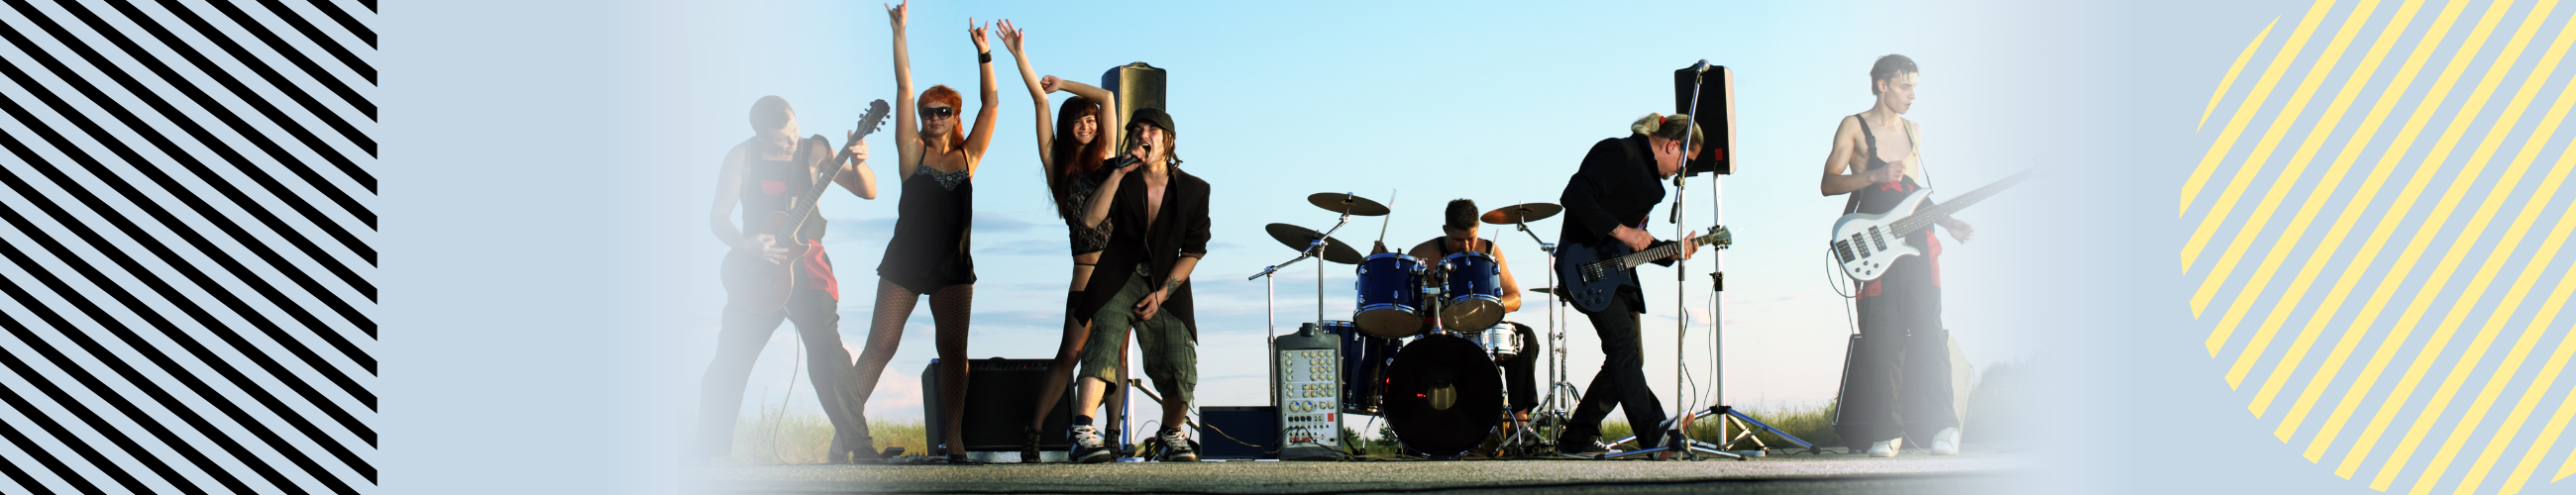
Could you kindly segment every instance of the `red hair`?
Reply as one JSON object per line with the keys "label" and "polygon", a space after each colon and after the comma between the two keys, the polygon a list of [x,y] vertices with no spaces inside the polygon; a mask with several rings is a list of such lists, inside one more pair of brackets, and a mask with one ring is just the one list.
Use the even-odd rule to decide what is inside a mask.
{"label": "red hair", "polygon": [[955,120],[957,125],[952,127],[950,148],[963,148],[966,142],[965,131],[963,120],[967,117],[963,114],[962,101],[962,95],[955,90],[944,85],[935,85],[922,92],[916,105],[924,105],[934,102],[946,102],[955,113],[951,118]]}

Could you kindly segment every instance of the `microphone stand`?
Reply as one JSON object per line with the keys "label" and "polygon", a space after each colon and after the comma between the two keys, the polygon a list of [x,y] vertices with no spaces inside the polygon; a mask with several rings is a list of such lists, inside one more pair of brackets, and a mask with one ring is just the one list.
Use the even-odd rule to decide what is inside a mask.
{"label": "microphone stand", "polygon": [[[1682,310],[1683,316],[1677,319],[1676,342],[1676,414],[1670,422],[1663,445],[1602,457],[1613,458],[1670,452],[1678,454],[1673,459],[1686,459],[1697,453],[1745,461],[1744,456],[1730,452],[1703,447],[1703,443],[1688,439],[1688,426],[1698,416],[1690,411],[1688,403],[1680,397],[1686,377],[1681,364],[1686,356],[1686,336],[1689,323],[1687,315],[1687,257],[1676,259],[1676,308]],[[1693,66],[1693,91],[1683,133],[1681,158],[1683,162],[1675,174],[1675,201],[1670,221],[1674,225],[1675,239],[1689,243],[1683,223],[1689,158],[1693,151],[1689,138],[1698,116],[1697,107],[1707,63],[1702,60]],[[1722,381],[1712,385],[1722,401]],[[1718,435],[1723,439],[1726,435],[1726,423],[1720,423]],[[1722,332],[1715,331],[1719,322],[1713,321],[1713,339],[1721,338]],[[1722,262],[1717,278],[1722,285]],[[1717,214],[1722,224],[1722,205]],[[1710,313],[1714,321],[1718,316],[1714,310]],[[1714,373],[1722,379],[1722,368]],[[1722,204],[1722,188],[1718,200]],[[1722,366],[1722,361],[1714,365]]]}

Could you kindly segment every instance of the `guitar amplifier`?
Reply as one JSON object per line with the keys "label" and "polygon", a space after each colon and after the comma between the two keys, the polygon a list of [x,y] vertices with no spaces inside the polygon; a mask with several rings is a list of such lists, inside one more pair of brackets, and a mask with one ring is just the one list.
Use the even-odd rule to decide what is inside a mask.
{"label": "guitar amplifier", "polygon": [[1275,372],[1272,385],[1277,428],[1270,432],[1281,446],[1278,458],[1285,460],[1337,460],[1350,439],[1342,437],[1340,401],[1343,397],[1341,346],[1340,337],[1310,323],[1302,325],[1298,332],[1277,337],[1272,343],[1271,363]]}
{"label": "guitar amplifier", "polygon": [[[970,361],[961,425],[966,450],[981,452],[1019,452],[1023,439],[1023,431],[1053,363],[1053,359],[1007,359],[997,357]],[[927,439],[933,453],[945,435],[947,425],[942,424],[944,405],[938,370],[940,363],[935,358],[922,373],[923,401]],[[1075,397],[1071,386],[1048,413],[1039,439],[1042,451],[1061,452],[1070,451],[1070,428]]]}
{"label": "guitar amplifier", "polygon": [[[1724,175],[1733,173],[1732,159],[1735,154],[1734,105],[1731,70],[1723,66],[1711,65],[1699,76],[1697,113],[1693,114],[1694,120],[1701,128],[1706,138],[1707,152],[1687,161],[1685,174],[1692,175],[1711,172]],[[1676,113],[1693,113],[1694,74],[1686,68],[1675,71]]]}
{"label": "guitar amplifier", "polygon": [[[1102,77],[1101,88],[1111,91],[1117,96],[1118,107],[1114,110],[1122,123],[1131,117],[1138,108],[1159,108],[1170,114],[1172,109],[1166,105],[1165,96],[1166,71],[1140,61],[1109,69]],[[1103,129],[1106,133],[1123,136],[1124,129]]]}
{"label": "guitar amplifier", "polygon": [[1279,438],[1277,425],[1279,417],[1274,406],[1201,406],[1199,410],[1200,420],[1204,427],[1198,433],[1198,440],[1202,448],[1201,459],[1219,459],[1242,460],[1275,458]]}

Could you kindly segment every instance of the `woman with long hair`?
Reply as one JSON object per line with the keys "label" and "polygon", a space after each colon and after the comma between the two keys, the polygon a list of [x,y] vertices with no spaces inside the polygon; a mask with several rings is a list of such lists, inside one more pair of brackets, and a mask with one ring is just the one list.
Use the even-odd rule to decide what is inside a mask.
{"label": "woman with long hair", "polygon": [[[1067,222],[1074,267],[1067,298],[1063,337],[1031,420],[1025,427],[1021,462],[1040,463],[1039,445],[1048,412],[1060,401],[1090,334],[1090,315],[1096,308],[1084,307],[1086,283],[1108,242],[1113,226],[1107,219],[1110,202],[1094,200],[1114,196],[1125,170],[1103,170],[1101,165],[1111,152],[1110,139],[1100,138],[1100,129],[1116,129],[1117,117],[1101,109],[1116,107],[1115,96],[1100,88],[1051,76],[1039,77],[1026,57],[1025,33],[1006,19],[997,24],[1004,46],[1011,52],[1034,104],[1042,170],[1059,215]],[[1059,91],[1074,93],[1054,115],[1054,128],[1049,128],[1048,94]],[[1118,408],[1111,406],[1111,415],[1101,416],[1116,425]],[[1107,436],[1116,438],[1116,429]]]}
{"label": "woman with long hair", "polygon": [[980,104],[971,132],[959,128],[961,95],[946,86],[932,86],[914,99],[906,39],[908,3],[887,8],[893,33],[893,60],[898,89],[897,143],[901,194],[896,226],[878,270],[880,276],[867,345],[857,363],[860,388],[871,393],[899,345],[904,324],[923,295],[929,295],[939,359],[941,418],[925,418],[946,426],[944,438],[928,440],[935,445],[944,445],[950,462],[966,462],[960,427],[967,373],[967,337],[975,276],[969,251],[974,172],[990,141],[990,131],[997,117],[992,109],[998,99],[985,29],[970,22],[969,34],[979,52]]}

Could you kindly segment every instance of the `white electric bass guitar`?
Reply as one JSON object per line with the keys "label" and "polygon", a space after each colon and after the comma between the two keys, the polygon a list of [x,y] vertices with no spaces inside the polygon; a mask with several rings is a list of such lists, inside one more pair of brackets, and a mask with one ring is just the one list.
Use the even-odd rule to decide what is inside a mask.
{"label": "white electric bass guitar", "polygon": [[1907,237],[1931,227],[1938,220],[2034,176],[2036,170],[2019,173],[1929,208],[1915,209],[1930,195],[1930,188],[1919,189],[1907,196],[1888,212],[1879,214],[1859,213],[1844,215],[1835,223],[1830,248],[1845,273],[1855,281],[1871,281],[1883,276],[1886,269],[1901,257],[1923,254],[1919,248],[1905,243]]}

